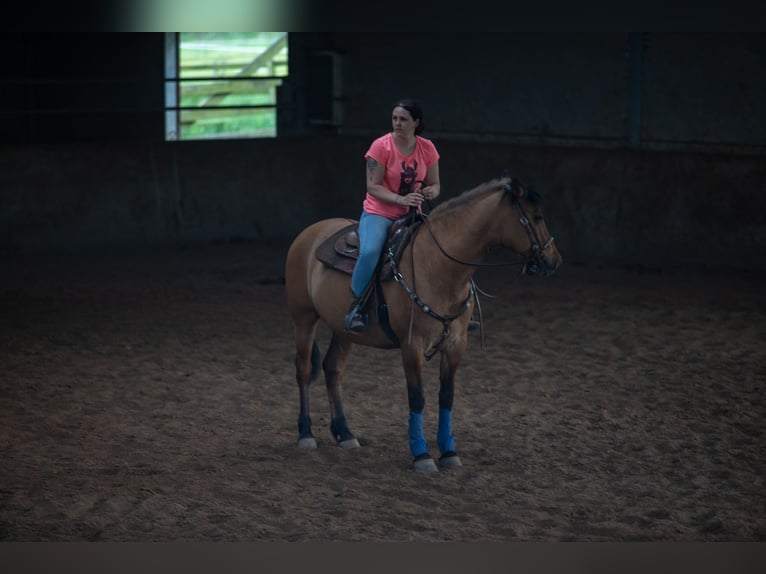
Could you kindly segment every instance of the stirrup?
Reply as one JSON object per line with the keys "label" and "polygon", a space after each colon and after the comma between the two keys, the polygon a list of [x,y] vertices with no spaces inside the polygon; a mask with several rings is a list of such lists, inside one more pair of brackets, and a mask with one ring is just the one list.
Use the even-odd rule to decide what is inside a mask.
{"label": "stirrup", "polygon": [[352,306],[344,321],[344,332],[361,333],[365,331],[367,327],[367,316],[361,313],[361,304],[360,299],[354,299]]}

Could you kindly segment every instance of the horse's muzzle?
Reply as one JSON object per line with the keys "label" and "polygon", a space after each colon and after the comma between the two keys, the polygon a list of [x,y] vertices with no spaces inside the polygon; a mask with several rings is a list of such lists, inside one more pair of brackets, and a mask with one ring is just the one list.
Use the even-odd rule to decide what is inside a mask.
{"label": "horse's muzzle", "polygon": [[535,275],[546,277],[554,274],[562,262],[562,258],[558,255],[553,262],[544,257],[540,257],[535,259],[526,261],[522,268],[522,276]]}
{"label": "horse's muzzle", "polygon": [[543,276],[546,277],[554,274],[560,266],[562,262],[562,258],[560,256],[555,259],[554,263],[551,263],[546,259],[543,260]]}

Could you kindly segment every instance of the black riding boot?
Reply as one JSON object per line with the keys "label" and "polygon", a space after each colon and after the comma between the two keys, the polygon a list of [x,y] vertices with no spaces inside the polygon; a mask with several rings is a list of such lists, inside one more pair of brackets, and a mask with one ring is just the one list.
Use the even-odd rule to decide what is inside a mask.
{"label": "black riding boot", "polygon": [[351,307],[344,321],[344,329],[346,332],[361,333],[365,331],[367,327],[367,316],[361,312],[361,299],[354,296]]}

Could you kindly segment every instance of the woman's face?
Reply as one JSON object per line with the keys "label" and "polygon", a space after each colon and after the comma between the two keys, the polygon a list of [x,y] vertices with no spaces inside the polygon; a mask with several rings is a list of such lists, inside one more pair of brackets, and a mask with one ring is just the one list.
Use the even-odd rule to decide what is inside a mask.
{"label": "woman's face", "polygon": [[414,120],[408,110],[402,107],[394,107],[392,114],[392,126],[395,133],[405,136],[413,135],[415,130],[419,124],[419,120]]}

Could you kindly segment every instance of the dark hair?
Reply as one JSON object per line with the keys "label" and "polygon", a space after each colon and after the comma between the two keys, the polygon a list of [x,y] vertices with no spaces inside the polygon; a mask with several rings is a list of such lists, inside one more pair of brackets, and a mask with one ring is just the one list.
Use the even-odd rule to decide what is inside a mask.
{"label": "dark hair", "polygon": [[421,105],[417,101],[410,99],[401,99],[392,108],[400,107],[406,109],[411,115],[414,120],[420,120],[418,125],[415,130],[415,135],[420,135],[426,127],[423,121],[423,113]]}

